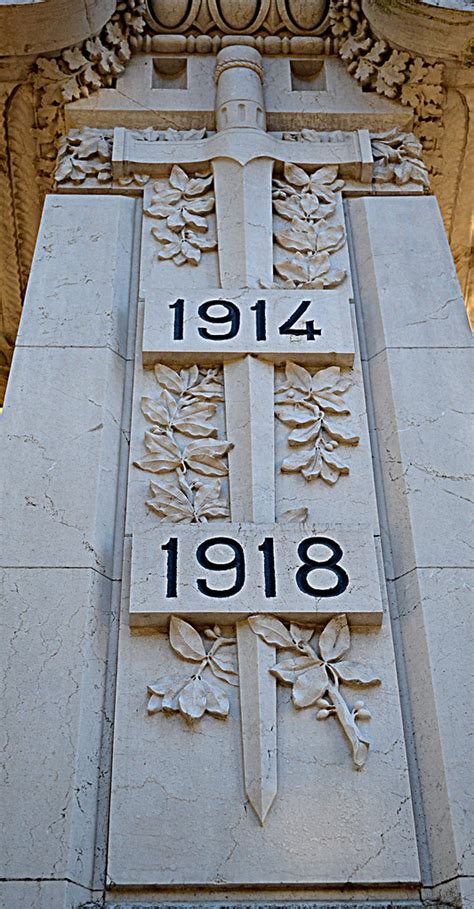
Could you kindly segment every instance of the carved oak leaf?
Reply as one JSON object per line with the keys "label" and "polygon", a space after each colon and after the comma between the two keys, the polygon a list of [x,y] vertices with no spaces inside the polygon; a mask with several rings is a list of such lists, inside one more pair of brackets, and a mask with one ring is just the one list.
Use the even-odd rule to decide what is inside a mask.
{"label": "carved oak leaf", "polygon": [[192,719],[198,719],[203,716],[206,709],[206,692],[204,682],[198,678],[190,681],[181,691],[178,698],[179,707],[182,714]]}
{"label": "carved oak leaf", "polygon": [[187,445],[182,452],[175,440],[168,435],[146,432],[145,437],[145,445],[149,453],[140,461],[134,462],[134,466],[153,473],[164,473],[187,468],[206,476],[225,476],[228,472],[227,466],[221,459],[233,448],[233,444],[228,442],[208,439],[201,439]]}
{"label": "carved oak leaf", "polygon": [[200,486],[194,496],[192,488],[196,489],[196,482],[191,487],[182,476],[178,476],[177,481],[170,484],[150,482],[150,488],[154,497],[146,502],[147,506],[158,514],[162,519],[173,523],[184,522],[205,522],[210,518],[229,517],[229,510],[225,499],[221,497],[221,482],[217,480]]}
{"label": "carved oak leaf", "polygon": [[291,523],[303,523],[308,520],[309,513],[309,509],[305,506],[301,506],[303,507],[288,510],[283,513],[281,517],[281,521]]}
{"label": "carved oak leaf", "polygon": [[196,521],[201,522],[205,521],[209,518],[229,518],[229,509],[226,501],[221,496],[221,483],[218,479],[210,483],[201,485],[198,489],[195,496],[193,513]]}
{"label": "carved oak leaf", "polygon": [[222,460],[235,445],[226,441],[205,439],[200,439],[195,442],[189,444],[184,450],[182,457],[185,464],[191,469],[198,473],[208,476],[226,476],[229,470]]}
{"label": "carved oak leaf", "polygon": [[248,622],[253,631],[269,644],[273,644],[282,647],[291,646],[293,642],[289,633],[281,621],[269,615],[258,615],[249,617]]}
{"label": "carved oak leaf", "polygon": [[181,369],[179,373],[164,364],[157,364],[154,369],[155,377],[158,384],[174,394],[186,397],[214,401],[223,401],[223,384],[215,369],[209,369],[202,376],[197,366]]}
{"label": "carved oak leaf", "polygon": [[231,649],[227,647],[225,651],[219,650],[218,654],[212,654],[209,658],[209,665],[211,670],[217,678],[225,681],[232,686],[238,686],[238,674],[234,660],[234,652],[230,653],[225,652]]}
{"label": "carved oak leaf", "polygon": [[340,659],[348,651],[350,644],[350,635],[346,615],[339,615],[332,619],[324,629],[321,634],[319,640],[319,647],[322,658],[327,661]]}
{"label": "carved oak leaf", "polygon": [[[207,712],[219,718],[224,718],[228,715],[230,707],[228,697],[223,690],[206,679],[203,680],[204,689],[206,696],[206,708]],[[233,682],[230,684],[238,684],[238,682]]]}
{"label": "carved oak leaf", "polygon": [[195,661],[199,662],[206,657],[206,652],[200,634],[190,624],[176,616],[172,616],[170,620],[169,633],[169,639],[171,647],[181,656],[186,660]]}
{"label": "carved oak leaf", "polygon": [[183,460],[180,449],[175,440],[166,434],[154,434],[146,431],[144,439],[146,448],[149,453],[140,461],[134,462],[134,466],[147,471],[155,473],[165,473],[179,469],[182,464]]}
{"label": "carved oak leaf", "polygon": [[193,400],[189,402],[177,402],[170,392],[164,389],[156,400],[146,396],[141,397],[141,409],[146,418],[159,427],[158,432],[170,432],[174,430],[191,437],[208,437],[217,435],[217,429],[209,421],[214,415],[216,411],[216,405],[207,401]]}

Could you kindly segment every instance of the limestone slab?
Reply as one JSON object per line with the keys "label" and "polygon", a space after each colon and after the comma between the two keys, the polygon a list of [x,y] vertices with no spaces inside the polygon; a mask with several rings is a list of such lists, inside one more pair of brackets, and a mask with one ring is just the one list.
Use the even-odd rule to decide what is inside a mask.
{"label": "limestone slab", "polygon": [[100,899],[102,891],[93,891],[66,880],[44,880],[31,881],[18,879],[18,880],[0,882],[0,904],[3,909],[75,909],[91,900]]}
{"label": "limestone slab", "polygon": [[93,886],[95,873],[100,874],[99,854],[104,821],[100,816],[100,779],[107,776],[107,757],[102,750],[105,676],[109,633],[113,614],[113,583],[91,569],[1,569],[1,601],[4,608],[1,661],[6,684],[3,701],[6,722],[1,733],[4,749],[4,776],[2,786],[2,811],[1,878],[65,878],[88,887]]}
{"label": "limestone slab", "polygon": [[206,715],[196,725],[163,713],[148,717],[146,687],[155,678],[182,668],[163,633],[130,633],[124,623],[120,643],[112,793],[109,872],[110,882],[119,885],[191,886],[289,886],[343,883],[406,883],[418,880],[418,863],[392,647],[386,624],[378,633],[353,633],[354,659],[364,662],[382,676],[382,686],[363,692],[374,719],[370,722],[373,747],[367,764],[361,772],[353,770],[344,737],[331,723],[316,723],[311,711],[293,709],[288,689],[278,685],[278,795],[262,827],[247,802],[244,790],[238,691],[230,688],[230,714],[224,723]]}
{"label": "limestone slab", "polygon": [[[177,280],[167,293],[150,293],[145,302],[143,341],[143,358],[145,365],[157,362],[185,362],[198,357],[201,362],[213,363],[218,359],[238,358],[250,352],[279,363],[296,356],[301,362],[317,364],[330,363],[351,366],[354,358],[354,342],[351,326],[349,302],[346,292],[335,290],[251,290],[231,288],[184,289],[181,294]],[[299,309],[304,310],[292,325],[287,325]],[[301,305],[308,302],[306,309]]]}
{"label": "limestone slab", "polygon": [[[386,348],[458,348],[472,346],[472,340],[453,261],[444,232],[438,205],[434,197],[419,198],[406,196],[399,197],[348,199],[346,203],[355,255],[359,291],[363,300],[364,324],[368,357],[373,356]],[[410,229],[416,223],[417,231]]]}
{"label": "limestone slab", "polygon": [[428,840],[432,857],[432,873],[435,886],[448,879],[454,867],[461,876],[474,875],[474,767],[470,743],[471,707],[474,696],[474,674],[472,666],[472,655],[474,648],[474,619],[472,611],[474,592],[474,569],[432,568],[414,570],[396,581],[397,601],[414,717],[417,760],[421,770]]}
{"label": "limestone slab", "polygon": [[[232,618],[239,620],[258,612],[268,612],[297,621],[316,619],[320,625],[336,612],[346,612],[355,624],[380,624],[382,608],[373,537],[368,526],[290,524],[286,525],[231,523],[198,526],[161,524],[147,531],[133,536],[130,608],[130,619],[133,624],[167,627],[169,613],[208,622]],[[316,563],[329,563],[329,567],[317,568]],[[218,568],[232,562],[235,568]]]}
{"label": "limestone slab", "polygon": [[35,256],[17,342],[19,346],[54,346],[95,347],[108,346],[123,356],[127,356],[127,335],[134,226],[136,200],[119,196],[51,195],[46,198]]}
{"label": "limestone slab", "polygon": [[391,541],[395,578],[415,567],[440,567],[467,566],[471,565],[472,549],[470,542],[470,504],[472,485],[470,449],[472,442],[471,395],[469,389],[473,358],[470,350],[401,349],[382,352],[370,361],[370,377],[374,395],[376,429],[384,476],[385,493],[391,525]]}
{"label": "limestone slab", "polygon": [[121,418],[125,363],[123,359],[109,349],[20,348],[14,353],[13,378],[2,417],[2,448],[4,459],[1,470],[2,495],[1,560],[5,566],[91,567],[111,576],[113,567],[114,528],[121,433]]}

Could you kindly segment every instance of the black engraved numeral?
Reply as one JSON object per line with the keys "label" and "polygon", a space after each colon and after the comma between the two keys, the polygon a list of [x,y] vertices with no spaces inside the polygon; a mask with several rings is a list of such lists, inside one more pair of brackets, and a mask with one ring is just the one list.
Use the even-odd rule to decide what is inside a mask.
{"label": "black engraved numeral", "polygon": [[263,299],[259,299],[255,305],[250,307],[250,310],[256,313],[255,319],[256,339],[257,342],[266,341],[267,337],[266,330],[266,301]]}
{"label": "black engraved numeral", "polygon": [[173,537],[168,540],[166,544],[162,545],[161,549],[167,553],[167,576],[166,598],[177,598],[177,568],[178,546],[178,539]]}
{"label": "black engraved numeral", "polygon": [[169,309],[174,310],[173,339],[176,340],[183,340],[184,334],[184,299],[180,298],[174,303],[169,305]]}
{"label": "black engraved numeral", "polygon": [[309,341],[315,340],[316,336],[322,333],[320,328],[314,328],[314,320],[310,320],[306,321],[303,328],[296,328],[294,327],[298,320],[304,315],[311,303],[309,300],[304,300],[283,324],[279,328],[279,333],[283,335],[304,336]]}
{"label": "black engraved numeral", "polygon": [[[217,589],[209,586],[206,579],[198,578],[196,582],[199,591],[209,597],[222,598],[233,596],[241,590],[245,581],[245,558],[243,548],[237,541],[227,537],[214,537],[202,543],[197,547],[196,554],[197,561],[203,568],[214,571],[221,571],[235,570],[235,581],[230,587],[223,589]],[[217,545],[228,546],[235,555],[227,562],[216,563],[210,560],[207,553],[210,548]]]}
{"label": "black engraved numeral", "polygon": [[[211,300],[201,304],[198,308],[198,314],[201,319],[212,324],[224,324],[229,323],[229,328],[227,332],[213,334],[205,327],[199,327],[198,330],[199,335],[207,340],[221,341],[233,338],[238,334],[240,327],[240,311],[236,304],[232,302],[224,300]],[[211,309],[217,306],[226,310],[226,315],[212,315]]]}
{"label": "black engraved numeral", "polygon": [[[322,537],[310,537],[299,544],[297,552],[302,564],[296,572],[296,584],[302,592],[313,597],[331,597],[341,595],[346,589],[350,580],[347,573],[339,563],[343,555],[343,551],[339,544],[329,538],[321,536]],[[323,569],[331,572],[337,577],[337,582],[333,587],[327,588],[312,587],[308,581],[309,575],[314,571]],[[325,560],[316,560],[309,555],[309,549],[315,545],[323,545],[330,549],[332,554]]]}
{"label": "black engraved numeral", "polygon": [[276,581],[275,560],[274,539],[270,537],[266,537],[258,549],[263,554],[264,574],[264,580],[265,598],[272,598],[276,597]]}

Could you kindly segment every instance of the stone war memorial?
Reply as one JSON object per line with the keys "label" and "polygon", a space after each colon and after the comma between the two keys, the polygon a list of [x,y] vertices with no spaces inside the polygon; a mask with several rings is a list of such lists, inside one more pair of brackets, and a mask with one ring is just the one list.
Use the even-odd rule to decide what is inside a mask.
{"label": "stone war memorial", "polygon": [[474,7],[463,0],[26,0],[0,5],[1,378],[4,401],[0,424],[2,662],[1,909],[415,909],[474,906],[472,524],[473,423],[470,255],[474,160]]}

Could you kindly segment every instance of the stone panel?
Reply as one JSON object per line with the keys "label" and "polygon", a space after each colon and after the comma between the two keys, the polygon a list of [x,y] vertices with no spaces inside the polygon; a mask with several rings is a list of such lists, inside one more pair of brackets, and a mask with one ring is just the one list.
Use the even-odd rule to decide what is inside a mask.
{"label": "stone panel", "polygon": [[[93,884],[94,868],[100,860],[96,839],[100,842],[100,781],[107,778],[107,755],[102,751],[105,716],[104,688],[110,630],[114,620],[113,583],[93,570],[1,568],[1,599],[7,617],[2,638],[2,668],[6,678],[5,715],[2,738],[7,750],[4,768],[5,784],[2,805],[2,877],[22,879],[67,879],[88,887]],[[31,906],[56,905],[54,899],[48,904],[35,894]],[[18,894],[18,902],[7,903],[8,909],[22,905]]]}
{"label": "stone panel", "polygon": [[2,472],[3,515],[0,552],[3,564],[9,566],[90,567],[111,576],[113,571],[114,532],[119,453],[121,441],[121,418],[125,363],[121,357],[108,349],[18,348],[14,356],[14,381],[10,386],[3,415],[4,449],[7,454]]}
{"label": "stone panel", "polygon": [[123,356],[127,356],[127,334],[130,288],[131,261],[136,200],[119,196],[89,195],[47,196],[36,247],[35,257],[17,341],[17,346],[68,347],[109,347]]}

